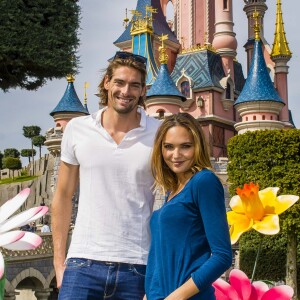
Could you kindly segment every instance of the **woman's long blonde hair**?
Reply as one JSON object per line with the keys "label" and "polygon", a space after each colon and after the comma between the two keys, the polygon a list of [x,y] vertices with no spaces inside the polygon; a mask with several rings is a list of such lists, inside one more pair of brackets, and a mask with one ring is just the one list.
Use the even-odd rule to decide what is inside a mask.
{"label": "woman's long blonde hair", "polygon": [[162,151],[162,144],[166,134],[169,129],[176,126],[180,126],[185,128],[192,134],[194,142],[195,152],[194,162],[191,170],[194,174],[204,168],[212,169],[209,153],[204,133],[198,121],[188,113],[178,113],[178,114],[166,117],[156,133],[151,161],[151,168],[153,176],[155,180],[154,189],[161,189],[163,192],[175,190],[178,183],[176,174],[168,167],[163,158]]}

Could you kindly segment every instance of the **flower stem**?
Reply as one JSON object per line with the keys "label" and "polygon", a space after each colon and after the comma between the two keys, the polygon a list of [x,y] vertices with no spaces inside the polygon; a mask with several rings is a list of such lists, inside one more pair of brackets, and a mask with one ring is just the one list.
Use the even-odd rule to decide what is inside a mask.
{"label": "flower stem", "polygon": [[5,272],[0,280],[0,299],[4,299],[5,287]]}
{"label": "flower stem", "polygon": [[255,261],[252,273],[251,279],[251,283],[253,282],[256,270],[258,260],[262,245],[263,237],[263,235],[261,235],[261,236],[258,249],[257,252]]}

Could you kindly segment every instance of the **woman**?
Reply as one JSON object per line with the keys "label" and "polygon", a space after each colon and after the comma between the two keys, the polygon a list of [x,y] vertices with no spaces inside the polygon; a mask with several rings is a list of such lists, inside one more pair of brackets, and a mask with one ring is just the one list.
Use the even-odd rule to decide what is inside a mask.
{"label": "woman", "polygon": [[181,113],[166,118],[158,130],[154,144],[151,166],[155,181],[155,188],[162,190],[166,196],[164,205],[158,210],[154,212],[150,223],[152,240],[148,260],[146,276],[146,295],[148,300],[163,300],[184,299],[211,300],[215,299],[212,283],[230,267],[232,260],[232,255],[226,214],[223,188],[218,178],[211,170],[210,159],[204,135],[198,122],[191,116],[185,113]]}

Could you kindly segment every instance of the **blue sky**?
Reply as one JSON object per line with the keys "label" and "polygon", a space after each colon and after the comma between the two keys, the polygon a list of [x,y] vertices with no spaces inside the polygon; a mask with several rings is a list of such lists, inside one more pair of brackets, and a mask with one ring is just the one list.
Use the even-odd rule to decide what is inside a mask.
{"label": "blue sky", "polygon": [[[87,91],[89,112],[98,110],[98,98],[94,95],[97,91],[97,86],[102,74],[101,70],[106,67],[108,59],[118,50],[113,43],[123,31],[123,20],[125,16],[125,8],[135,9],[136,0],[114,0],[110,1],[88,0],[80,0],[80,4],[82,9],[80,37],[81,43],[79,51],[81,66],[74,84],[79,98],[83,101],[84,89],[84,82],[89,82],[90,86]],[[54,125],[53,119],[49,114],[57,104],[66,89],[67,83],[65,79],[49,81],[45,86],[33,92],[17,89],[4,93],[0,90],[0,152],[7,148],[15,148],[19,150],[30,147],[30,140],[23,137],[22,126],[36,125],[41,127],[43,134]],[[292,111],[296,127],[300,129],[300,109],[299,105],[300,95],[299,81],[300,75],[300,36],[294,24],[297,19],[300,8],[300,1],[292,1],[282,0],[282,8],[286,34],[293,56],[289,63],[290,68],[288,80],[289,94],[289,107]],[[243,8],[244,0],[233,0],[234,10],[234,27],[239,45],[237,59],[243,66],[245,77],[246,75],[246,58],[243,46],[247,39],[247,20]],[[276,0],[267,0],[268,9],[265,16],[265,37],[269,44],[272,45],[274,36],[275,22]],[[47,149],[44,147],[43,153],[47,153]]]}

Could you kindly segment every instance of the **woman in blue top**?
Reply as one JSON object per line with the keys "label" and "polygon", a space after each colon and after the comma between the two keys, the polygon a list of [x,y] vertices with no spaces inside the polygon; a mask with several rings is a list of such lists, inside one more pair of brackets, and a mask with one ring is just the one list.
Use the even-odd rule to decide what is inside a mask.
{"label": "woman in blue top", "polygon": [[152,238],[147,267],[145,289],[146,287],[146,300],[171,300],[176,299],[215,300],[214,289],[211,284],[230,267],[232,262],[232,254],[226,215],[223,187],[218,178],[211,170],[210,159],[203,132],[199,124],[190,114],[182,113],[166,118],[158,130],[154,144],[152,159],[152,170],[155,180],[155,187],[163,191],[166,196],[166,200],[163,206],[153,213],[150,224]]}

